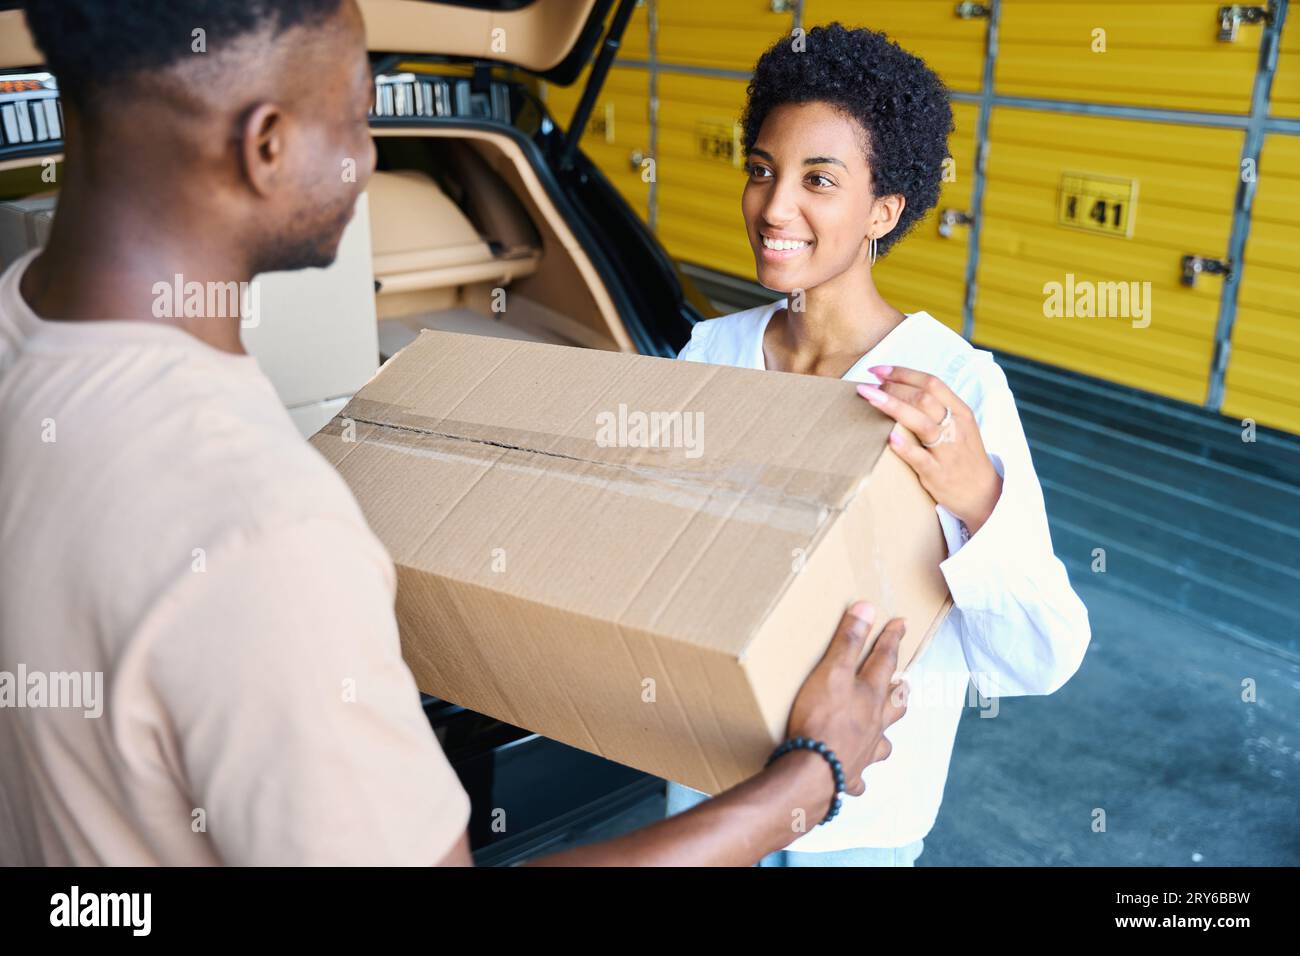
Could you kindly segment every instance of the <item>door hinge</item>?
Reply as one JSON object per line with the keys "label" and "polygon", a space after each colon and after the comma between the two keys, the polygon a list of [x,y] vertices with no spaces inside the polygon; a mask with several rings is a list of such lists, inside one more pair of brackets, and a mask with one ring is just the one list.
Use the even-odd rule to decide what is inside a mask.
{"label": "door hinge", "polygon": [[1184,255],[1181,260],[1181,284],[1188,287],[1195,287],[1197,276],[1204,274],[1230,276],[1231,272],[1231,264],[1225,260],[1203,257],[1195,255]]}
{"label": "door hinge", "polygon": [[970,226],[975,218],[968,212],[951,208],[946,208],[941,211],[938,224],[938,232],[941,237],[948,238],[952,237],[954,226]]}
{"label": "door hinge", "polygon": [[1271,21],[1271,12],[1268,7],[1234,4],[1220,7],[1218,11],[1219,24],[1218,37],[1219,42],[1235,42],[1238,38],[1240,25],[1267,23]]}
{"label": "door hinge", "polygon": [[954,13],[958,18],[967,20],[976,19],[987,19],[991,17],[991,5],[965,0],[956,4]]}

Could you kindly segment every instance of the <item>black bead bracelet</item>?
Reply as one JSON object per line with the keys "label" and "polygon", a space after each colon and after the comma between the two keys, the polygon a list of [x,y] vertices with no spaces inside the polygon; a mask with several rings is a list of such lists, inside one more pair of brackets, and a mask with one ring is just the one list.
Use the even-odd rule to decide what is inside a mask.
{"label": "black bead bracelet", "polygon": [[818,753],[829,763],[833,777],[835,789],[834,797],[827,814],[817,825],[829,823],[840,811],[842,802],[841,795],[845,790],[845,779],[842,765],[832,749],[820,741],[801,736],[789,739],[775,749],[768,759],[765,766],[770,764],[783,755],[797,749],[805,749]]}

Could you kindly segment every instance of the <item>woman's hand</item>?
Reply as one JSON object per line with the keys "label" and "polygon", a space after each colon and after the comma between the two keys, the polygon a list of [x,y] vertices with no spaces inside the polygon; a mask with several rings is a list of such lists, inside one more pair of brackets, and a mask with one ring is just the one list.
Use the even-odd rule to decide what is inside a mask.
{"label": "woman's hand", "polygon": [[869,370],[881,380],[881,387],[859,384],[858,393],[898,423],[889,436],[890,447],[911,467],[935,501],[961,520],[973,536],[988,519],[1001,496],[1002,481],[985,450],[976,420],[969,407],[938,378],[916,370],[880,365]]}

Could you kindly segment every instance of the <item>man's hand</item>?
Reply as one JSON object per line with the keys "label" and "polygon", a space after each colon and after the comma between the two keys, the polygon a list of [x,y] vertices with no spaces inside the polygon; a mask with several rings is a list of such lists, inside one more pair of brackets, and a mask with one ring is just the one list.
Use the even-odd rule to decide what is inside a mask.
{"label": "man's hand", "polygon": [[[534,865],[602,866],[607,865],[750,865],[767,854],[790,844],[802,832],[792,827],[792,811],[801,809],[816,820],[827,811],[832,798],[829,773],[822,758],[805,750],[783,756],[760,773],[720,795],[672,817],[623,836],[530,861]],[[859,601],[846,612],[824,656],[807,678],[795,701],[788,724],[788,735],[815,738],[833,749],[844,767],[847,792],[858,796],[866,790],[861,775],[868,764],[888,757],[891,747],[882,732],[906,711],[906,684],[892,682],[898,667],[898,648],[905,629],[901,619],[889,621],[862,666],[858,665],[875,615],[871,605]]]}
{"label": "man's hand", "polygon": [[843,766],[847,793],[856,797],[866,790],[861,775],[869,764],[887,758],[892,747],[882,732],[906,713],[907,684],[894,681],[898,666],[899,644],[906,630],[902,619],[892,619],[885,627],[865,661],[858,667],[874,615],[873,607],[862,601],[847,610],[824,656],[805,681],[795,701],[788,724],[787,737],[802,736],[820,740],[833,750]]}

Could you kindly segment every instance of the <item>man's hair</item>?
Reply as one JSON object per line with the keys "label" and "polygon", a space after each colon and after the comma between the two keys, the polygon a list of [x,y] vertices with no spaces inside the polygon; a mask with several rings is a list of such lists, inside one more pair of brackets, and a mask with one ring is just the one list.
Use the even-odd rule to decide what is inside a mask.
{"label": "man's hair", "polygon": [[200,30],[208,50],[247,34],[270,30],[272,37],[299,25],[308,25],[328,19],[339,10],[342,0],[110,0],[25,0],[27,24],[50,69],[59,82],[62,96],[85,108],[99,90],[175,64],[184,57],[195,55],[196,30]]}
{"label": "man's hair", "polygon": [[743,119],[743,143],[746,154],[754,147],[765,117],[776,107],[789,103],[825,102],[858,121],[866,135],[867,159],[871,166],[875,195],[903,194],[907,203],[895,229],[878,240],[878,253],[883,254],[937,204],[952,119],[948,93],[940,78],[918,57],[902,49],[882,33],[863,28],[847,29],[838,22],[808,30],[802,47],[785,36],[761,55],[748,88],[748,100]]}

